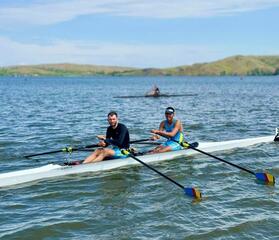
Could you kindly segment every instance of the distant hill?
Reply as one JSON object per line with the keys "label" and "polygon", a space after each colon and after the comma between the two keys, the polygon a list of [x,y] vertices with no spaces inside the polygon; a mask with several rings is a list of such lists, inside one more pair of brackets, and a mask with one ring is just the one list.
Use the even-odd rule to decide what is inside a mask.
{"label": "distant hill", "polygon": [[206,63],[199,63],[188,66],[189,65],[170,68],[158,69],[149,69],[133,70],[129,72],[129,74],[142,75],[179,75],[202,76],[211,76],[234,75],[240,75],[238,76],[247,75],[279,75],[279,56],[234,56],[217,61]]}
{"label": "distant hill", "polygon": [[162,75],[167,76],[187,75],[198,76],[212,76],[235,75],[243,76],[248,75],[279,75],[279,56],[241,56],[239,55],[208,63],[199,63],[191,65],[181,66],[170,68],[147,68],[143,69],[124,67],[102,66],[90,65],[68,64],[48,64],[36,65],[16,66],[0,68],[0,75],[21,76],[93,76],[97,75],[128,76],[158,76]]}
{"label": "distant hill", "polygon": [[106,66],[91,65],[69,64],[66,63],[62,64],[52,64],[30,65],[15,66],[0,68],[0,75],[25,76],[81,76],[102,75],[108,75],[121,74],[122,72],[135,70],[135,68],[122,67]]}
{"label": "distant hill", "polygon": [[191,75],[203,75],[275,75],[279,73],[279,56],[233,56],[225,59],[209,63],[201,64],[195,64],[189,67],[185,66],[186,67],[181,67],[182,71],[188,72],[190,76]]}

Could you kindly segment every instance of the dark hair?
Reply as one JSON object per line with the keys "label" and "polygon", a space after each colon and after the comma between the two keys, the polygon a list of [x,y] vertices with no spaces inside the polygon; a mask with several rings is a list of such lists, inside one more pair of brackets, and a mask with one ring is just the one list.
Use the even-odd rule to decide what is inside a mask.
{"label": "dark hair", "polygon": [[118,114],[114,111],[110,111],[107,116],[107,117],[115,115],[117,118],[118,116]]}

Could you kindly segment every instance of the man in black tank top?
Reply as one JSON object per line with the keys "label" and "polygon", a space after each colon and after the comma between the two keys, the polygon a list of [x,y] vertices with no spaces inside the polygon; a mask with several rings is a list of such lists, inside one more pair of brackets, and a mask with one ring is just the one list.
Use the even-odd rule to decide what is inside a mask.
{"label": "man in black tank top", "polygon": [[101,141],[97,144],[102,148],[99,148],[86,158],[83,162],[84,163],[89,163],[101,161],[105,159],[106,158],[125,158],[128,156],[121,153],[121,149],[128,149],[129,147],[129,140],[130,142],[129,132],[126,126],[125,125],[118,122],[118,116],[116,112],[110,112],[108,115],[108,121],[110,126],[107,129],[106,136],[100,135],[96,137]]}

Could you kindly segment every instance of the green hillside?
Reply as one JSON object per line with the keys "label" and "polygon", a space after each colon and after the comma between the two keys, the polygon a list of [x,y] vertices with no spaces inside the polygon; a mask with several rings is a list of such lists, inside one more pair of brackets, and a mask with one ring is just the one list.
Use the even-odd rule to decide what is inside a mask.
{"label": "green hillside", "polygon": [[175,74],[182,75],[271,75],[278,74],[279,66],[279,56],[234,56],[221,60],[209,63],[199,64],[195,64],[191,66],[183,66],[174,68],[167,69]]}
{"label": "green hillside", "polygon": [[152,69],[134,70],[130,72],[130,74],[141,75],[181,75],[204,76],[211,76],[234,75],[275,75],[279,74],[279,56],[233,56],[225,59],[207,63],[202,63],[194,64],[190,66],[181,66],[172,68],[158,69]]}
{"label": "green hillside", "polygon": [[125,67],[102,66],[90,65],[68,64],[47,64],[37,65],[17,66],[0,68],[0,75],[19,76],[84,76],[107,75],[126,76],[124,75],[133,76],[157,76],[161,75],[170,76],[175,75],[210,76],[235,75],[243,76],[248,75],[279,75],[279,56],[233,56],[225,59],[207,63],[201,63],[170,68],[151,68],[141,69]]}
{"label": "green hillside", "polygon": [[118,67],[108,66],[86,65],[74,64],[43,64],[41,65],[31,65],[15,66],[3,68],[0,68],[0,75],[24,76],[81,76],[104,75],[110,75],[119,74],[125,71],[130,71],[135,69],[133,68]]}

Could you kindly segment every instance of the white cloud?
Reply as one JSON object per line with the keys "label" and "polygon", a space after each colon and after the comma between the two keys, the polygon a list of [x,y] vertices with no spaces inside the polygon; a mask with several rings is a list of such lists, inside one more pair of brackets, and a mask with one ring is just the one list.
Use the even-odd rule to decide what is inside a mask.
{"label": "white cloud", "polygon": [[236,13],[268,8],[279,6],[279,0],[194,0],[171,0],[173,1],[165,0],[82,0],[40,1],[34,1],[28,4],[22,5],[18,5],[14,2],[11,6],[7,7],[6,5],[0,8],[0,25],[21,24],[48,25],[70,20],[80,16],[92,14],[106,14],[116,16],[121,16],[159,18],[177,18],[200,17],[227,15],[237,14]]}
{"label": "white cloud", "polygon": [[210,61],[221,57],[219,50],[212,50],[203,46],[198,46],[178,44],[153,44],[119,44],[99,42],[63,41],[60,40],[47,45],[20,43],[4,37],[0,37],[0,48],[1,56],[0,65],[5,66],[10,65],[29,64],[52,63],[72,63],[89,64],[138,67],[165,67],[196,63],[202,61]]}

